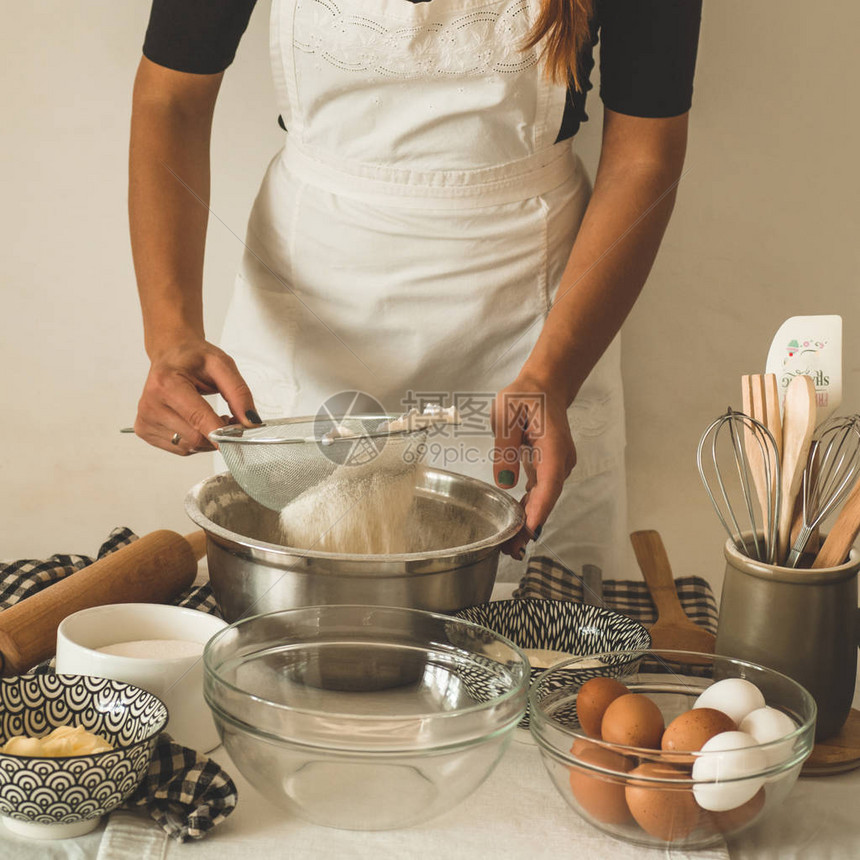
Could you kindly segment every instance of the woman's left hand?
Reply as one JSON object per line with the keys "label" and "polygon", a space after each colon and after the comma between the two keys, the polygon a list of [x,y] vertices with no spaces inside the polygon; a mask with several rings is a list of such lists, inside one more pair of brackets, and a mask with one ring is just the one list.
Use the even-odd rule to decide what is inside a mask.
{"label": "woman's left hand", "polygon": [[497,485],[505,490],[515,486],[519,478],[521,463],[527,475],[526,493],[522,501],[526,515],[526,524],[523,530],[503,546],[503,551],[519,561],[524,555],[525,547],[529,540],[536,539],[560,495],[565,481],[576,464],[576,451],[571,434],[564,398],[535,381],[522,377],[497,393],[491,415],[495,438],[494,477]]}

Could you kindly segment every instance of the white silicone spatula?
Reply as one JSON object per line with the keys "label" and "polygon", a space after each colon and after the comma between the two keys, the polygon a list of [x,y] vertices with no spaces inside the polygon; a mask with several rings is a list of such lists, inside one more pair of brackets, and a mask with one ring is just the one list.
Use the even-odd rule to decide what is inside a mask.
{"label": "white silicone spatula", "polygon": [[816,390],[818,412],[817,421],[822,422],[836,411],[842,400],[842,317],[838,315],[812,315],[790,317],[780,326],[771,343],[766,362],[766,373],[775,375],[781,404],[790,382],[797,375],[806,375],[812,378]]}

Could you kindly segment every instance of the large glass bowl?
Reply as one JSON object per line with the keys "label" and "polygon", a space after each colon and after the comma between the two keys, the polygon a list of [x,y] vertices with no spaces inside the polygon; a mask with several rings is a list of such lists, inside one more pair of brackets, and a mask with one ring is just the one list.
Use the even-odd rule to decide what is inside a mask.
{"label": "large glass bowl", "polygon": [[[815,701],[803,687],[785,675],[752,663],[717,655],[680,651],[646,651],[608,652],[561,663],[541,675],[530,691],[531,731],[539,747],[545,767],[562,797],[581,817],[609,835],[636,844],[665,848],[699,849],[718,843],[756,824],[786,799],[812,749],[816,712]],[[691,709],[697,697],[710,685],[725,678],[743,678],[755,684],[764,695],[766,704],[787,714],[795,724],[795,731],[777,740],[744,749],[745,762],[759,762],[755,770],[746,770],[742,778],[720,778],[718,767],[708,768],[718,774],[710,780],[693,780],[691,771],[695,759],[711,755],[711,763],[719,753],[665,751],[625,746],[588,737],[577,720],[576,703],[580,686],[596,675],[617,678],[634,693],[644,693],[658,705],[666,725],[683,712]],[[734,808],[718,812],[705,810],[697,803],[694,787],[700,792],[736,792],[736,796],[752,796]],[[644,829],[630,811],[630,797],[649,829]],[[643,765],[658,766],[634,775],[630,771]]]}
{"label": "large glass bowl", "polygon": [[270,801],[316,824],[346,829],[379,830],[405,827],[434,817],[461,802],[488,776],[506,748],[525,709],[529,674],[526,656],[508,640],[476,624],[419,610],[362,606],[320,606],[281,611],[239,621],[214,635],[204,651],[204,694],[226,748],[241,773]]}

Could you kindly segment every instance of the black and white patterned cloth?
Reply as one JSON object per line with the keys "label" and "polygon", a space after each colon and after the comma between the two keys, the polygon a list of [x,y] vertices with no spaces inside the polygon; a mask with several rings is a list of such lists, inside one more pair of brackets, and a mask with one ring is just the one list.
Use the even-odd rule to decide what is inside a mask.
{"label": "black and white patterned cloth", "polygon": [[[170,837],[181,842],[200,839],[233,811],[237,802],[237,789],[231,778],[217,763],[195,751],[176,744],[167,733],[162,733],[157,742],[149,768],[142,783],[124,805],[128,808],[144,808]],[[5,609],[93,563],[97,559],[78,555],[57,554],[46,560],[22,560],[0,564],[0,610]],[[208,584],[189,588],[176,599],[175,604],[214,614],[219,614],[210,588]],[[137,536],[128,528],[115,528],[97,553],[99,559],[137,540]],[[53,658],[31,670],[36,673],[53,672]]]}
{"label": "black and white patterned cloth", "polygon": [[[586,594],[582,577],[555,561],[545,556],[533,556],[528,563],[526,572],[513,594],[513,598],[552,598],[597,604],[629,616],[645,625],[651,624],[657,620],[657,610],[644,581],[622,580],[602,580],[602,599],[594,600],[594,594]],[[718,617],[717,604],[710,584],[700,576],[678,577],[675,582],[681,604],[690,620],[716,634]]]}

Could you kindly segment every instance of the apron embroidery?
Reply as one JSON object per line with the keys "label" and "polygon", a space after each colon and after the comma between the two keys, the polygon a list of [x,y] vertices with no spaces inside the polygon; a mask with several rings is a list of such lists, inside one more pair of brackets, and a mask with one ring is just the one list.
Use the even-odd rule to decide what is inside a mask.
{"label": "apron embroidery", "polygon": [[[303,52],[317,55],[330,64],[342,70],[360,72],[371,70],[380,76],[416,79],[439,76],[481,75],[490,72],[509,74],[521,72],[537,63],[536,51],[522,52],[519,47],[529,28],[529,0],[520,0],[500,10],[482,9],[460,15],[444,23],[431,22],[421,26],[389,27],[381,20],[365,15],[345,14],[334,0],[309,0],[313,10],[304,22],[301,35],[295,35],[292,46]],[[303,3],[297,4],[297,14]]]}

